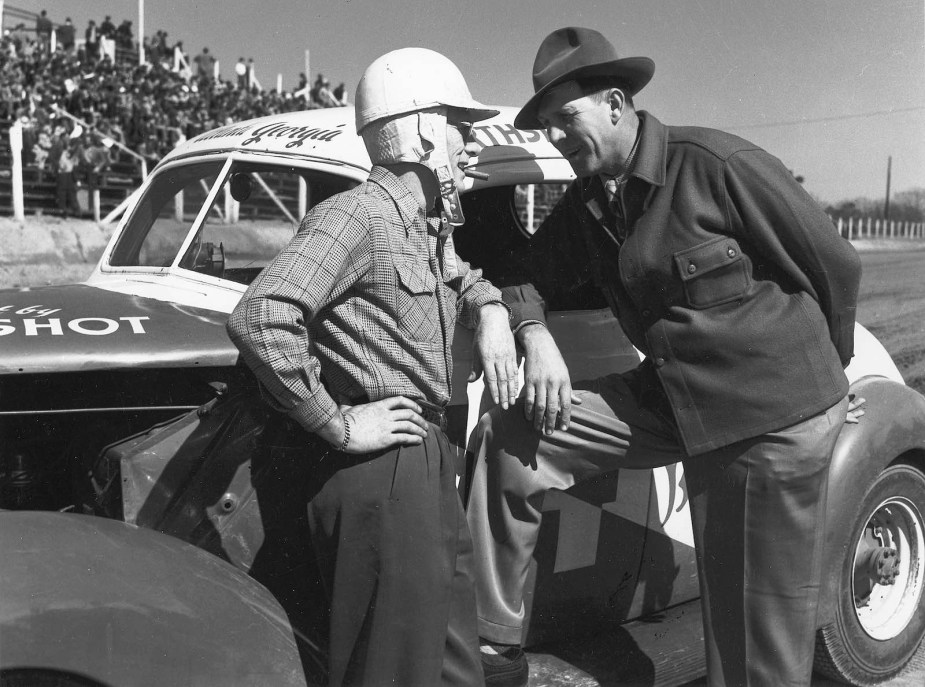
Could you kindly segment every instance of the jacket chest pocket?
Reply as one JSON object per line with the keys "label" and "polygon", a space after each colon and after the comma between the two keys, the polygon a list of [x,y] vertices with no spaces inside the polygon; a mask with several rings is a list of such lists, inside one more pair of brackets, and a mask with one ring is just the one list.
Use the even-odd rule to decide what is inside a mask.
{"label": "jacket chest pocket", "polygon": [[400,328],[407,336],[418,341],[434,341],[438,336],[440,324],[436,278],[427,263],[416,257],[404,255],[397,255],[394,262],[398,279],[397,306],[397,314]]}
{"label": "jacket chest pocket", "polygon": [[735,239],[727,237],[718,237],[707,242],[673,254],[673,258],[683,285],[688,304],[695,309],[704,309],[743,298],[748,290],[750,283],[747,261],[743,257],[740,247]]}

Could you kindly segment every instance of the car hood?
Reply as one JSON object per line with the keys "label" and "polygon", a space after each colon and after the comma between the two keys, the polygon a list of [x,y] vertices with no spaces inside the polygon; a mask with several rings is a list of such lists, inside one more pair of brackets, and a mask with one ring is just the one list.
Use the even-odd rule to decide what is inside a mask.
{"label": "car hood", "polygon": [[100,369],[231,366],[236,363],[239,354],[225,333],[226,313],[109,291],[83,284],[0,291],[0,374],[18,374],[80,371]]}

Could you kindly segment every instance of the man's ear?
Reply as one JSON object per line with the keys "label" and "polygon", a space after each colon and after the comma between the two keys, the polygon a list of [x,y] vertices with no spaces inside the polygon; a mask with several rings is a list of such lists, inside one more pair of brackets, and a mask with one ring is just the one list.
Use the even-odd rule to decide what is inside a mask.
{"label": "man's ear", "polygon": [[622,115],[625,103],[625,95],[621,89],[617,88],[610,88],[607,98],[610,109],[612,123],[615,125]]}

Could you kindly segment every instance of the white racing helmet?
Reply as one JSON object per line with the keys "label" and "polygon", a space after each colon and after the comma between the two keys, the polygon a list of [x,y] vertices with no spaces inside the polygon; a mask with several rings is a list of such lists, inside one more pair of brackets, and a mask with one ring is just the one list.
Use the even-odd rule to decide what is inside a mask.
{"label": "white racing helmet", "polygon": [[390,52],[378,58],[366,69],[358,85],[355,98],[356,127],[374,164],[410,162],[424,165],[433,171],[440,186],[445,210],[452,224],[461,224],[463,220],[456,186],[451,169],[446,139],[446,117],[448,108],[459,110],[463,120],[472,123],[495,116],[499,111],[486,107],[473,99],[461,73],[452,61],[441,54],[425,48],[405,48]]}

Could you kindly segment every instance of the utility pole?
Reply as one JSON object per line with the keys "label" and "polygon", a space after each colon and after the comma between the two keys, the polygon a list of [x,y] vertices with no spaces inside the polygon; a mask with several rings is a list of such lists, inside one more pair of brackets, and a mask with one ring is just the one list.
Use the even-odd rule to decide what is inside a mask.
{"label": "utility pole", "polygon": [[889,221],[890,217],[890,205],[891,167],[892,157],[888,155],[888,162],[886,182],[886,191],[884,207],[884,217],[885,221]]}
{"label": "utility pole", "polygon": [[145,63],[144,44],[145,29],[144,24],[144,0],[138,0],[138,61],[139,67]]}

